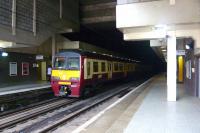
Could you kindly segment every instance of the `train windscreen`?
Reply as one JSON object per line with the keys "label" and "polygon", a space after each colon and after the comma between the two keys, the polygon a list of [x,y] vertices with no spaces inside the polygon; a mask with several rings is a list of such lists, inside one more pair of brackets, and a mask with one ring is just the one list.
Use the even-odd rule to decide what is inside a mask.
{"label": "train windscreen", "polygon": [[65,57],[55,57],[54,64],[54,68],[57,68],[62,69],[66,68],[66,67],[65,63],[66,59]]}
{"label": "train windscreen", "polygon": [[70,57],[72,58],[67,58],[67,69],[70,70],[79,70],[80,68],[80,61],[78,57]]}
{"label": "train windscreen", "polygon": [[67,57],[69,58],[63,57],[55,57],[54,64],[54,68],[60,69],[75,70],[79,70],[80,68],[80,62],[79,57]]}

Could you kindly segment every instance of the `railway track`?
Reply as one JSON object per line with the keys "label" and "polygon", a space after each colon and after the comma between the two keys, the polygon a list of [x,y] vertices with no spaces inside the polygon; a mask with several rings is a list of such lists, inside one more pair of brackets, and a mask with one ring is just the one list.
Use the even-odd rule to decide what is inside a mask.
{"label": "railway track", "polygon": [[0,96],[0,108],[1,106],[0,118],[3,115],[8,113],[9,112],[13,112],[14,110],[21,109],[25,108],[30,105],[36,104],[41,101],[46,101],[48,99],[53,99],[54,97],[54,96],[51,89],[49,88],[45,88],[45,89],[33,91],[23,92],[18,93],[14,94],[9,94]]}
{"label": "railway track", "polygon": [[131,91],[131,90],[133,86],[129,84],[122,88],[117,90],[117,88],[115,92],[114,93],[112,89],[108,94],[108,92],[101,94],[95,97],[89,99],[84,102],[81,103],[76,105],[65,111],[61,112],[60,113],[56,115],[51,117],[52,118],[47,118],[41,121],[27,127],[19,131],[25,133],[34,132],[32,131],[42,133],[50,132],[67,123],[71,120],[84,113],[110,99],[116,96],[120,97]]}
{"label": "railway track", "polygon": [[6,115],[0,117],[0,129],[1,131],[6,129],[7,128],[13,127],[17,124],[22,123],[26,121],[37,117],[47,113],[50,112],[51,112],[59,108],[64,107],[73,103],[77,101],[77,99],[54,99],[54,102],[53,100],[51,101],[44,102],[40,104],[30,107],[29,107],[26,109],[10,113],[9,113]]}
{"label": "railway track", "polygon": [[[31,106],[21,110],[11,112],[0,116],[0,131],[7,132],[15,132],[17,133],[22,132],[24,133],[37,132],[43,133],[50,132],[67,123],[71,120],[84,113],[99,105],[116,96],[121,97],[127,93],[133,88],[141,83],[141,81],[139,82],[134,82],[128,83],[118,86],[113,87],[113,89],[108,89],[108,91],[101,93],[100,94],[85,100],[79,101],[81,100],[75,99],[60,99],[55,98],[54,100],[45,101]],[[29,121],[32,123],[30,124],[26,124],[26,122],[30,122]],[[50,113],[48,112],[54,112],[50,114],[52,115],[46,115]],[[33,124],[31,121],[34,120]],[[39,116],[44,116],[40,119],[41,117]],[[53,110],[58,110],[56,111]],[[18,126],[15,125],[20,125]]]}
{"label": "railway track", "polygon": [[[112,98],[117,95],[121,94],[122,93],[124,94],[124,92],[121,92],[120,93],[107,97],[96,102],[86,107],[81,108],[83,109],[78,109],[74,112],[68,115],[63,119],[59,121],[52,125],[51,125],[44,129],[38,132],[41,133],[45,133],[50,132],[54,130],[68,122],[74,118],[82,114],[82,113],[86,113],[84,112],[88,111],[93,108]],[[127,94],[129,91],[126,91]]]}
{"label": "railway track", "polygon": [[11,116],[11,115],[16,113],[16,112],[20,113],[18,112],[24,112],[22,111],[28,110],[32,108],[40,106],[53,102],[60,100],[61,99],[55,98],[51,98],[53,99],[49,99],[38,103],[36,103],[29,105],[26,106],[18,109],[18,108],[13,110],[0,113],[0,119]]}

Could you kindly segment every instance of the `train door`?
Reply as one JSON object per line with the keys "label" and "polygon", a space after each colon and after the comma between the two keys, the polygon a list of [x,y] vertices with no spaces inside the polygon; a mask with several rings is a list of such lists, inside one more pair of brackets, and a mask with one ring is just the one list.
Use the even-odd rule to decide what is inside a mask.
{"label": "train door", "polygon": [[108,79],[112,79],[112,63],[110,62],[108,62]]}
{"label": "train door", "polygon": [[41,80],[47,80],[46,75],[47,77],[46,71],[47,73],[46,66],[46,62],[41,62]]}
{"label": "train door", "polygon": [[93,73],[93,66],[92,68],[93,64],[92,65],[93,62],[89,59],[85,59],[84,62],[84,79],[92,79]]}

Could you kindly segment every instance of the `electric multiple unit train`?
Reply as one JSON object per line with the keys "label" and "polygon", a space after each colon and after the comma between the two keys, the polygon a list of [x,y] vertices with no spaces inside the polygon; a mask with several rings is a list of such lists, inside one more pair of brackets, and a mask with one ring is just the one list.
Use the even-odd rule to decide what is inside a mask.
{"label": "electric multiple unit train", "polygon": [[67,51],[61,52],[55,55],[54,60],[52,71],[51,80],[51,85],[55,96],[81,97],[86,95],[95,89],[95,86],[102,83],[113,80],[125,78],[137,71],[137,69],[139,64],[131,62],[129,60],[111,56],[110,55],[100,54],[90,52],[86,52],[78,50],[71,50]]}

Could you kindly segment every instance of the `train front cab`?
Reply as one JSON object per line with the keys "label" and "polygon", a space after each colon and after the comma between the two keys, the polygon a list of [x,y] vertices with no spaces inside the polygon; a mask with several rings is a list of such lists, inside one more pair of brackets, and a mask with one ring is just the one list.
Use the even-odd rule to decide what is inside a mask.
{"label": "train front cab", "polygon": [[80,95],[80,88],[81,70],[81,66],[80,68],[81,60],[81,56],[79,55],[77,56],[70,56],[72,57],[66,56],[56,56],[54,60],[54,65],[52,70],[51,83],[52,88],[55,96],[64,96],[75,97],[79,97]]}

